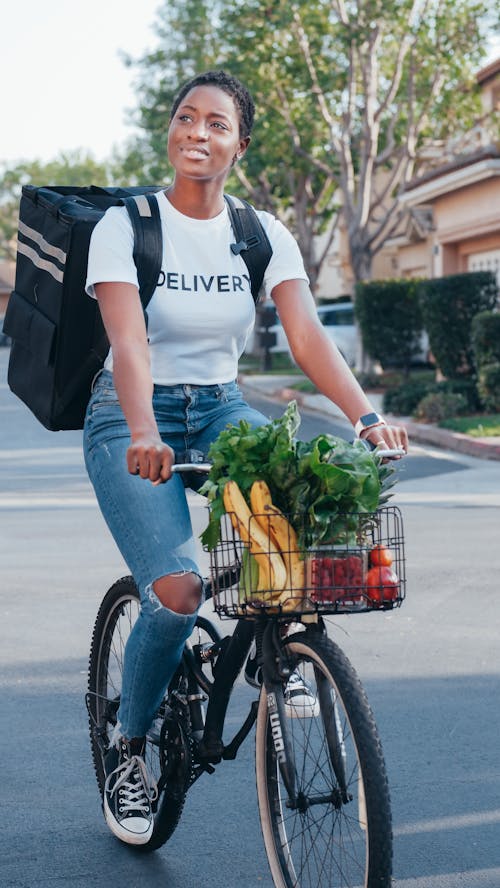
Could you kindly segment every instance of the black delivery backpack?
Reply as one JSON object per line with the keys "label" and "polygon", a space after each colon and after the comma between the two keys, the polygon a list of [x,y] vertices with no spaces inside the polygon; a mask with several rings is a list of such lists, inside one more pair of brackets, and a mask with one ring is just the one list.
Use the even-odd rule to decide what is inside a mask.
{"label": "black delivery backpack", "polygon": [[[15,287],[9,299],[3,330],[12,340],[8,374],[9,387],[29,408],[46,428],[53,431],[82,428],[93,379],[102,367],[109,348],[97,302],[85,293],[85,285],[89,242],[93,228],[110,206],[125,205],[131,218],[134,232],[134,260],[137,266],[141,300],[144,310],[155,290],[161,272],[162,248],[161,222],[157,200],[152,195],[159,187],[116,188],[51,186],[41,187],[23,186],[20,207]],[[226,196],[236,242],[230,246],[233,252],[241,254],[249,270],[253,298],[257,300],[272,249],[255,211],[244,201]]]}
{"label": "black delivery backpack", "polygon": [[136,259],[141,289],[141,300],[144,306],[154,292],[161,268],[162,250],[161,227],[155,223],[151,214],[158,205],[155,198],[146,199],[146,192],[158,191],[158,187],[128,189],[89,187],[37,187],[29,185],[22,188],[19,220],[15,288],[9,299],[3,330],[12,340],[8,374],[9,386],[46,428],[53,431],[82,428],[94,376],[101,368],[109,348],[97,302],[84,292],[89,242],[93,228],[110,205],[122,205],[131,199],[136,208],[135,196],[144,202],[144,218],[127,205],[134,227],[135,247],[140,249]]}

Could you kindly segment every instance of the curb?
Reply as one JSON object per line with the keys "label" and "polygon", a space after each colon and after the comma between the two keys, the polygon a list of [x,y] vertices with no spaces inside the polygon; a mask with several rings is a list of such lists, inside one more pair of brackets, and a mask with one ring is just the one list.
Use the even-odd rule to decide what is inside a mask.
{"label": "curb", "polygon": [[[393,424],[402,425],[406,428],[411,441],[431,444],[437,447],[450,450],[477,458],[492,460],[500,460],[500,443],[495,443],[487,438],[475,439],[462,433],[454,432],[431,425],[417,422],[408,417],[394,416],[385,414],[386,418]],[[309,395],[289,387],[266,391],[256,385],[252,386],[251,377],[245,376],[241,381],[247,388],[265,396],[284,401],[296,400],[299,406],[324,415],[333,416],[350,427],[349,423],[341,412],[321,395]]]}
{"label": "curb", "polygon": [[410,440],[419,441],[458,452],[466,455],[484,459],[500,460],[500,444],[490,442],[487,438],[475,439],[462,433],[454,432],[423,423],[417,423],[406,417],[390,417],[391,421],[404,425],[407,429]]}

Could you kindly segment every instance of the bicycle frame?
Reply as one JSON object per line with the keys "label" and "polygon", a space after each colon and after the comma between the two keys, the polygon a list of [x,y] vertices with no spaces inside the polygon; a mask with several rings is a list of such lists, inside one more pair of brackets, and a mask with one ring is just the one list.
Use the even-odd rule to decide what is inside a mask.
{"label": "bicycle frame", "polygon": [[[227,708],[234,684],[246,660],[255,633],[257,649],[262,655],[263,682],[266,690],[270,727],[276,758],[288,797],[288,805],[292,810],[300,805],[295,783],[296,768],[284,706],[284,685],[292,670],[284,655],[280,622],[271,618],[263,618],[257,621],[239,621],[234,633],[211,647],[219,652],[214,669],[215,677],[212,683],[208,682],[197,664],[193,652],[186,648],[184,657],[188,672],[188,697],[193,732],[203,729],[203,734],[194,751],[193,783],[203,772],[213,773],[213,766],[224,760],[233,760],[256,721],[259,700],[253,701],[245,721],[230,742],[224,746],[222,735]],[[346,789],[346,778],[342,750],[342,741],[335,718],[334,710],[325,705],[324,712],[331,711],[331,715],[324,724],[332,764],[340,790],[334,801],[337,807],[352,800]],[[202,687],[209,697],[204,727],[201,701],[195,685]],[[315,631],[326,631],[322,623]]]}

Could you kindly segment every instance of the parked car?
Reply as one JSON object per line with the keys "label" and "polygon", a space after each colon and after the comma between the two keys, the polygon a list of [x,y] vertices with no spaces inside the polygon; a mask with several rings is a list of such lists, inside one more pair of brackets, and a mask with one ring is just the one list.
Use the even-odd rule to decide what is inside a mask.
{"label": "parked car", "polygon": [[[328,335],[335,343],[346,361],[350,366],[354,366],[356,358],[356,344],[357,330],[354,318],[354,311],[352,302],[341,303],[318,306],[318,315]],[[284,329],[277,315],[276,322],[269,330],[276,334],[276,345],[271,348],[272,353],[290,352]]]}

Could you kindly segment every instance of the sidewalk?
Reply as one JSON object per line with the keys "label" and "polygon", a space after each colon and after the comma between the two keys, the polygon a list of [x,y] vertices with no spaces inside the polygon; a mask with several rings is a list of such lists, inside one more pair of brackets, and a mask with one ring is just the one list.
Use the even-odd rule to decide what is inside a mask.
{"label": "sidewalk", "polygon": [[[500,437],[472,438],[464,434],[413,421],[410,417],[395,417],[384,414],[387,420],[407,427],[410,440],[432,445],[467,455],[484,459],[500,460]],[[248,390],[278,400],[286,402],[296,400],[299,406],[312,411],[332,416],[350,426],[343,413],[327,398],[320,394],[307,394],[292,388],[300,377],[289,375],[257,374],[240,374],[239,380],[242,386]],[[366,392],[376,412],[382,412],[382,394]]]}

